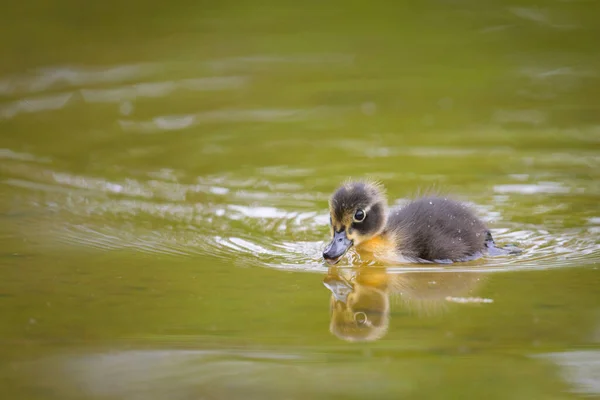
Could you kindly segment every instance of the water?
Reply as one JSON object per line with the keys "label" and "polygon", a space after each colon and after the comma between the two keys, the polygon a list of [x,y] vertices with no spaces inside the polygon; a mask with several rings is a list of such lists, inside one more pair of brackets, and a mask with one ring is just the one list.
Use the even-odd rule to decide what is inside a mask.
{"label": "water", "polygon": [[[0,17],[5,34],[0,72],[0,386],[11,399],[366,398],[571,398],[600,395],[600,275],[600,156],[598,4],[586,1],[541,3],[435,1],[395,6],[357,3],[284,5],[279,3],[102,3],[84,8],[68,0],[49,8],[39,2],[10,7]],[[346,177],[380,179],[392,204],[433,189],[470,203],[491,229],[497,242],[522,247],[521,255],[492,257],[454,265],[375,265],[360,268],[352,251],[336,270],[328,270],[320,257],[328,235],[327,199]],[[330,310],[330,280],[358,286],[372,327],[370,343],[354,342],[352,333],[340,333]]]}

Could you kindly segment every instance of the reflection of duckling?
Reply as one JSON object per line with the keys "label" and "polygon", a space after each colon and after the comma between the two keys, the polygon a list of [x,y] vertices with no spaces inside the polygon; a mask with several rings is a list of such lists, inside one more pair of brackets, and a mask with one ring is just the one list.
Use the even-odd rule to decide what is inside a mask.
{"label": "reflection of duckling", "polygon": [[479,274],[454,272],[432,273],[389,274],[383,268],[359,267],[352,270],[352,276],[346,277],[337,268],[331,267],[323,283],[331,292],[331,311],[330,330],[335,336],[348,341],[373,341],[382,338],[388,330],[390,318],[390,303],[389,296],[393,294],[400,296],[405,306],[420,312],[424,311],[428,314],[443,310],[449,299],[471,294],[476,285],[480,283]]}
{"label": "reflection of duckling", "polygon": [[449,302],[470,303],[486,303],[491,300],[473,297],[473,292],[483,281],[481,274],[472,272],[439,272],[435,273],[419,272],[396,275],[392,275],[391,292],[399,295],[404,307],[420,315],[435,315],[446,311]]}
{"label": "reflection of duckling", "polygon": [[[351,279],[347,279],[335,270],[331,270],[324,280],[325,286],[332,292],[331,301],[331,314],[330,331],[339,338],[350,341],[371,341],[379,339],[384,336],[387,331],[389,323],[389,298],[387,294],[387,276],[384,270],[371,269],[368,275],[357,275]],[[372,279],[362,279],[366,277]]]}
{"label": "reflection of duckling", "polygon": [[330,220],[333,239],[324,250],[323,257],[330,264],[335,264],[353,244],[359,252],[366,252],[388,261],[401,260],[421,262],[435,262],[464,261],[478,256],[485,250],[503,250],[495,247],[491,234],[482,222],[465,205],[446,198],[426,197],[415,200],[402,207],[393,209],[388,213],[386,199],[379,185],[368,182],[350,182],[337,189],[330,200]]}

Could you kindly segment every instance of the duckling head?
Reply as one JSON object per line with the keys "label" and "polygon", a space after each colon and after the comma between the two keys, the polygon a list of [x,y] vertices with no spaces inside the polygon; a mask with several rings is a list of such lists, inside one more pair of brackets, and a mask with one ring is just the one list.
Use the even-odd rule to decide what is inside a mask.
{"label": "duckling head", "polygon": [[381,186],[372,182],[348,182],[337,189],[332,196],[329,203],[330,213],[330,220],[332,240],[324,249],[323,256],[326,262],[332,265],[337,263],[340,259],[351,247],[373,238],[382,232],[387,221],[387,202]]}
{"label": "duckling head", "polygon": [[378,340],[386,334],[389,324],[389,299],[387,295],[381,288],[360,284],[356,282],[351,283],[341,277],[329,276],[324,281],[325,286],[332,292],[330,306],[331,313],[330,326],[330,332],[339,338],[350,342]]}

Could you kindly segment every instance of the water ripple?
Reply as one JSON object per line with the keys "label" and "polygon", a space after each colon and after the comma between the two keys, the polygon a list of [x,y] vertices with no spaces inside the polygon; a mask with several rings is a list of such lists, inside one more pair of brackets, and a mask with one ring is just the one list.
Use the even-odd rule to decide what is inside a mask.
{"label": "water ripple", "polygon": [[167,96],[177,90],[206,91],[237,89],[241,88],[249,80],[245,77],[237,76],[232,76],[228,77],[211,77],[159,82],[146,82],[108,89],[82,89],[81,91],[84,101],[91,103],[109,103],[114,102],[119,103],[126,100],[134,100],[141,97],[150,98]]}
{"label": "water ripple", "polygon": [[42,111],[48,111],[62,109],[68,104],[73,97],[73,93],[61,93],[63,94],[49,95],[27,98],[6,104],[0,105],[0,119],[9,119],[23,113],[34,113]]}
{"label": "water ripple", "polygon": [[[270,268],[294,271],[319,272],[327,270],[320,256],[328,235],[327,193],[312,190],[292,179],[313,174],[312,170],[276,166],[249,171],[247,177],[225,173],[221,174],[191,177],[183,171],[164,169],[146,172],[142,177],[118,180],[74,174],[49,168],[49,158],[3,149],[0,153],[0,169],[9,177],[2,181],[23,199],[20,206],[26,210],[10,221],[21,235],[34,237],[54,250],[56,245],[87,248],[103,251],[121,249],[143,253],[180,257],[210,256],[232,260],[241,265],[258,265]],[[507,178],[520,183],[500,184],[490,188],[493,201],[472,204],[479,215],[489,223],[498,244],[514,244],[524,249],[523,254],[507,257],[487,257],[468,263],[449,265],[387,265],[395,273],[422,271],[503,271],[515,269],[543,269],[600,262],[599,216],[590,213],[579,227],[565,228],[559,223],[552,225],[519,224],[506,217],[514,196],[541,195],[563,196],[571,190],[559,182],[535,180],[535,174],[509,174]],[[560,201],[544,208],[534,207],[532,215],[546,215],[565,211],[565,205]],[[342,266],[361,261],[351,250],[342,262]],[[594,183],[588,189],[595,193]],[[401,204],[406,200],[400,199],[395,204]]]}
{"label": "water ripple", "polygon": [[335,111],[343,111],[345,108],[317,107],[308,109],[232,109],[216,110],[199,112],[194,114],[170,115],[157,116],[149,120],[136,120],[122,119],[118,121],[121,128],[126,132],[139,133],[156,133],[173,130],[179,130],[202,124],[217,123],[262,122],[293,122],[302,121],[313,118],[325,118]]}
{"label": "water ripple", "polygon": [[91,68],[87,67],[65,66],[46,67],[35,70],[31,73],[4,77],[0,79],[0,95],[8,95],[39,92],[63,86],[76,86],[91,85],[103,83],[114,83],[138,78],[149,75],[159,69],[158,64],[137,64],[133,65],[123,65]]}

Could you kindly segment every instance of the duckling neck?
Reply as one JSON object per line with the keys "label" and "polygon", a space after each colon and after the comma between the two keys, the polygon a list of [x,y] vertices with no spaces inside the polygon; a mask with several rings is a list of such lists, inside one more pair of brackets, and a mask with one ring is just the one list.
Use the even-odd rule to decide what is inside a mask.
{"label": "duckling neck", "polygon": [[393,253],[395,249],[395,244],[393,238],[388,234],[384,232],[370,239],[363,242],[356,246],[357,250],[361,252],[366,252],[376,254],[385,255]]}

